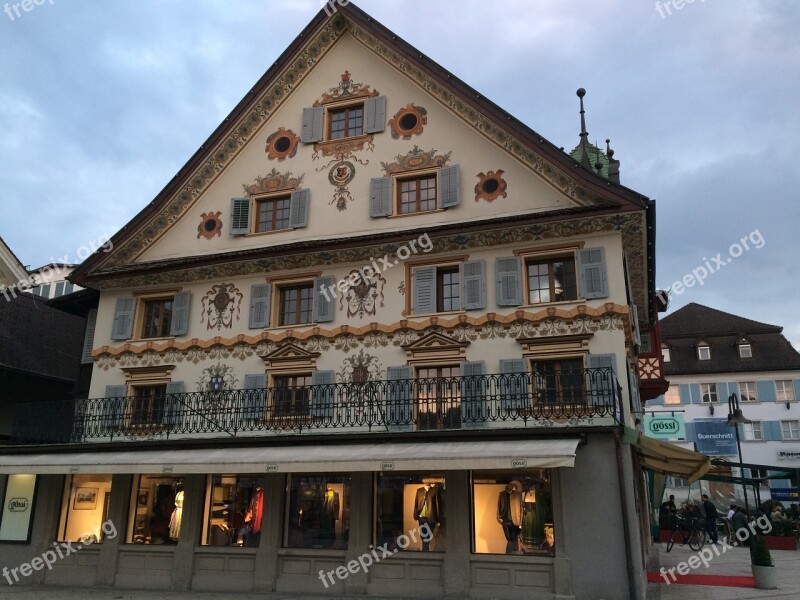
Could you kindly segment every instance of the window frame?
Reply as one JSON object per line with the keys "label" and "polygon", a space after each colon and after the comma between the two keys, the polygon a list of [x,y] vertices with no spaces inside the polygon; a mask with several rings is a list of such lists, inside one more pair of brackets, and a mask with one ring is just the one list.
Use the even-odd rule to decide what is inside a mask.
{"label": "window frame", "polygon": [[[426,169],[409,173],[404,173],[393,175],[393,178],[394,216],[407,216],[434,212],[440,210],[440,195],[438,170],[434,169]],[[423,209],[419,208],[421,203],[420,194],[421,189],[418,184],[416,189],[416,205],[417,209],[407,212],[402,212],[402,208],[403,204],[402,199],[402,184],[405,182],[414,181],[419,184],[424,180],[433,180],[434,199],[433,197],[434,208]]]}
{"label": "window frame", "polygon": [[[700,390],[701,402],[708,405],[715,404],[719,404],[719,397],[718,382],[710,382],[708,383],[700,383]],[[704,399],[708,394],[709,400]],[[709,386],[708,387],[706,392],[705,386]],[[711,390],[713,385],[713,391]]]}
{"label": "window frame", "polygon": [[[168,333],[164,336],[154,337],[143,337],[145,320],[146,306],[146,302],[165,300],[169,300],[174,303],[176,295],[183,291],[185,288],[172,288],[168,289],[164,289],[148,291],[140,293],[133,292],[134,304],[134,312],[132,321],[130,341],[158,340],[167,339],[173,339],[176,338]],[[170,325],[171,325],[174,314],[174,309],[170,318]]]}
{"label": "window frame", "polygon": [[[406,284],[406,304],[405,308],[406,314],[415,316],[444,314],[465,313],[463,293],[463,275],[462,264],[470,262],[468,254],[463,256],[442,258],[440,262],[435,261],[406,262],[405,280]],[[414,305],[414,284],[415,278],[414,271],[419,268],[435,268],[436,306],[434,312],[416,312]],[[458,302],[459,308],[448,310],[438,310],[443,306],[439,286],[440,270],[455,270],[458,274],[458,283],[456,287],[458,294]],[[487,275],[484,269],[484,278]]]}
{"label": "window frame", "polygon": [[[173,313],[172,304],[174,301],[174,295],[157,298],[146,298],[141,300],[141,321],[139,325],[138,335],[138,339],[144,340],[159,339],[170,337],[169,332],[171,326]],[[163,314],[159,321],[159,325],[161,333],[166,328],[167,334],[151,335],[145,335],[145,329],[148,318],[148,307],[161,302],[161,310],[164,311],[164,304],[170,303],[169,314],[169,319],[165,321]]]}
{"label": "window frame", "polygon": [[[524,299],[527,306],[537,306],[580,301],[581,297],[579,286],[578,265],[576,253],[572,253],[562,254],[558,253],[539,256],[531,255],[523,256]],[[555,296],[555,283],[556,279],[555,274],[554,264],[565,259],[571,259],[572,266],[573,284],[575,294],[575,298],[567,299],[553,299]],[[548,264],[548,293],[551,299],[546,301],[533,302],[530,281],[531,277],[529,269],[534,264]],[[569,287],[565,285],[565,290]]]}
{"label": "window frame", "polygon": [[[588,400],[588,389],[586,385],[587,354],[568,354],[564,355],[524,356],[528,364],[531,388],[529,394],[532,405],[540,405],[552,407],[566,407],[575,406],[580,407],[586,405]],[[551,403],[547,399],[547,391],[541,396],[537,387],[539,380],[539,375],[536,370],[537,364],[559,364],[569,361],[580,362],[579,375],[581,395],[576,402],[565,402],[561,387],[563,383],[560,376],[556,382],[555,401]],[[563,373],[564,369],[557,369],[558,374]]]}
{"label": "window frame", "polygon": [[[746,343],[738,343],[738,354],[740,359],[746,359],[753,358],[752,345],[748,342]],[[746,353],[744,352],[746,348]]]}
{"label": "window frame", "polygon": [[[800,420],[796,419],[790,419],[786,420],[781,420],[781,441],[795,441],[800,440]],[[788,430],[789,436],[785,435]]]}
{"label": "window frame", "polygon": [[682,403],[680,393],[680,388],[679,384],[671,384],[668,388],[664,395],[664,405],[678,405]]}
{"label": "window frame", "polygon": [[669,363],[671,360],[671,348],[662,346],[661,351],[662,357],[662,361],[665,363]]}
{"label": "window frame", "polygon": [[[324,135],[323,142],[337,142],[365,136],[366,122],[366,102],[364,98],[357,100],[351,100],[325,105]],[[345,122],[346,127],[344,130],[347,135],[334,138],[332,135],[333,115],[344,111],[346,113]],[[346,126],[349,121],[349,111],[359,107],[361,110],[361,133],[349,134],[349,128]]]}
{"label": "window frame", "polygon": [[[754,403],[758,402],[757,383],[756,381],[739,381],[737,384],[739,389],[739,393],[738,397],[740,402],[750,403]],[[742,390],[746,390],[747,394]],[[752,387],[749,385],[752,384]]]}
{"label": "window frame", "polygon": [[[427,393],[422,399],[423,385],[420,380],[426,380],[451,379],[461,377],[461,367],[463,360],[443,360],[411,364],[416,384],[413,400],[413,421],[416,425],[416,431],[461,430],[461,386],[459,380],[451,381],[450,385],[437,382],[433,399]],[[427,407],[431,406],[431,399],[435,404],[435,409],[433,413],[436,427],[420,427],[422,414],[431,414],[430,410],[424,411],[420,410],[424,398]],[[422,376],[421,371],[437,371],[435,376]],[[442,369],[451,369],[451,375],[441,375]],[[455,395],[451,396],[453,389],[455,389]],[[443,394],[446,389],[447,393]]]}
{"label": "window frame", "polygon": [[[267,419],[271,421],[275,421],[279,422],[310,418],[312,405],[311,390],[313,383],[313,370],[303,370],[301,371],[294,371],[280,372],[269,375],[269,386],[272,390],[271,401],[267,408]],[[291,410],[289,414],[278,414],[278,410],[279,390],[291,390]],[[279,387],[279,381],[290,380],[294,380],[298,378],[303,378],[307,379],[308,383],[298,387],[289,387],[283,388]],[[297,410],[296,401],[296,390],[303,390],[305,397],[305,411],[301,413]]]}
{"label": "window frame", "polygon": [[[307,278],[289,281],[274,282],[273,298],[278,301],[273,303],[273,318],[271,322],[276,324],[275,327],[293,327],[310,325],[314,323],[314,312],[313,307],[315,299],[314,278],[308,279]],[[310,296],[308,308],[308,321],[299,321],[295,323],[285,323],[283,306],[284,304],[284,292],[291,290],[303,290],[306,289],[310,290]],[[302,310],[302,298],[298,293],[297,306],[295,312],[295,316],[299,318],[299,315],[307,311]]]}
{"label": "window frame", "polygon": [[[743,435],[743,441],[765,441],[764,434],[763,421],[758,421],[754,420],[749,423],[745,423],[742,425]],[[748,428],[750,432],[748,436]]]}
{"label": "window frame", "polygon": [[[129,385],[125,414],[124,427],[132,429],[158,427],[163,427],[163,422],[164,412],[166,408],[167,386],[167,382],[162,382],[138,382]],[[146,413],[151,416],[150,420],[139,422],[134,420],[137,413],[141,411],[137,407],[138,403],[145,399],[149,407]],[[137,394],[141,389],[163,388],[163,392],[160,396],[156,395],[145,398],[138,397]],[[159,411],[154,408],[154,403],[159,400],[161,404]],[[152,417],[156,412],[160,413],[160,417],[156,420]]]}
{"label": "window frame", "polygon": [[711,360],[711,352],[710,345],[707,344],[697,345],[697,354],[698,360],[704,361],[707,360]]}
{"label": "window frame", "polygon": [[792,380],[775,380],[776,398],[776,402],[781,402],[783,403],[795,401],[795,395],[794,384]]}
{"label": "window frame", "polygon": [[[290,216],[291,212],[291,190],[268,195],[257,196],[252,199],[253,203],[253,212],[251,230],[252,234],[266,234],[280,232],[292,229]],[[268,203],[276,203],[286,201],[287,203],[285,210],[286,214],[285,220],[286,224],[284,227],[275,227],[271,229],[259,230],[261,206]],[[273,208],[273,216],[272,220],[273,226],[277,224],[276,216],[278,211]]]}

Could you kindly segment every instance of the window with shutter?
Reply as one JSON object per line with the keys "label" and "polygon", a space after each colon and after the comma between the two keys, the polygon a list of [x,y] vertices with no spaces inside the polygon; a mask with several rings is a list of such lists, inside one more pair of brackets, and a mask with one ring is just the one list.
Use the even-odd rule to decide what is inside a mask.
{"label": "window with shutter", "polygon": [[231,198],[230,235],[245,235],[251,232],[250,212],[252,203],[250,198]]}
{"label": "window with shutter", "polygon": [[272,288],[272,284],[256,284],[251,287],[251,296],[249,320],[249,329],[265,328],[269,326],[270,310]]}
{"label": "window with shutter", "polygon": [[244,384],[244,389],[242,393],[242,418],[246,421],[262,420],[265,416],[266,406],[266,397],[267,377],[266,373],[245,375]]}
{"label": "window with shutter", "polygon": [[81,358],[81,364],[91,364],[93,361],[92,356],[92,352],[94,344],[94,340],[97,314],[97,309],[93,308],[88,311],[86,319],[86,327],[84,336],[84,340]]}
{"label": "window with shutter", "polygon": [[463,308],[467,310],[482,309],[486,307],[486,274],[485,260],[474,261],[466,262],[461,265]]}
{"label": "window with shutter", "polygon": [[385,418],[387,429],[393,432],[409,431],[413,429],[412,398],[413,381],[410,366],[405,365],[396,367],[387,367],[387,388]]}
{"label": "window with shutter", "polygon": [[490,408],[487,403],[487,389],[488,383],[484,377],[486,370],[485,361],[462,362],[461,369],[461,424],[463,429],[470,429],[485,428],[490,416]]}
{"label": "window with shutter", "polygon": [[112,328],[111,340],[129,340],[132,334],[134,311],[135,301],[133,297],[117,298]]}
{"label": "window with shutter", "polygon": [[578,258],[581,289],[581,296],[586,299],[603,298],[608,297],[607,278],[604,247],[582,249],[578,251]]}
{"label": "window with shutter", "polygon": [[496,262],[497,292],[497,297],[496,301],[498,306],[519,306],[522,302],[521,271],[521,263],[519,257],[497,257]]}

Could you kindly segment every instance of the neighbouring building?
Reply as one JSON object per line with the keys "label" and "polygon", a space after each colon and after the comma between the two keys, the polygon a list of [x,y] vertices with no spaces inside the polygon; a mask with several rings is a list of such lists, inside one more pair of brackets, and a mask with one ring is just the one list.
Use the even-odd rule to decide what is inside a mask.
{"label": "neighbouring building", "polygon": [[[98,290],[89,399],[76,401],[69,443],[8,446],[0,456],[0,491],[20,501],[0,519],[0,556],[6,565],[49,549],[54,541],[96,541],[46,570],[20,574],[25,583],[234,591],[264,591],[433,598],[644,598],[649,547],[648,497],[641,466],[658,459],[657,441],[640,461],[638,447],[640,347],[648,343],[646,400],[665,390],[662,359],[651,351],[656,337],[655,202],[619,184],[619,162],[588,143],[581,96],[581,138],[572,157],[528,128],[350,3],[331,16],[318,14],[159,195],[112,239],[113,249],[90,257],[70,275],[76,285]],[[39,425],[43,443],[53,422],[43,414]]]}
{"label": "neighbouring building", "polygon": [[0,236],[0,294],[9,288],[16,285],[20,280],[26,280],[27,276],[27,272],[25,268],[13,252]]}
{"label": "neighbouring building", "polygon": [[[775,470],[800,469],[800,354],[782,334],[782,327],[758,322],[695,303],[691,303],[660,320],[661,350],[669,387],[665,394],[648,403],[648,408],[659,414],[674,411],[685,423],[683,442],[676,438],[675,443],[694,448],[709,456],[735,462],[739,460],[734,429],[726,426],[729,411],[728,400],[735,393],[743,415],[753,423],[741,425],[739,429],[743,463],[775,468],[745,469],[743,477],[762,480],[761,499],[769,499],[771,490],[776,499],[790,501],[785,492],[793,486],[788,478],[766,480]],[[720,493],[736,494],[729,500],[743,503],[741,486],[720,486]],[[681,497],[686,497],[687,481],[672,479],[667,486]],[[692,497],[699,497],[700,491],[697,485]],[[734,467],[732,473],[739,477],[739,469]]]}
{"label": "neighbouring building", "polygon": [[73,284],[68,278],[76,266],[75,264],[63,263],[50,263],[29,272],[29,276],[36,287],[31,288],[31,293],[46,299],[54,299],[81,290],[82,288]]}

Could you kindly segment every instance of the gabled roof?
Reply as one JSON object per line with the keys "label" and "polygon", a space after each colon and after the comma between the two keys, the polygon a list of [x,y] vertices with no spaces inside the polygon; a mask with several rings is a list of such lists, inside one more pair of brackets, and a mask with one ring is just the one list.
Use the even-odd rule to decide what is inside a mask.
{"label": "gabled roof", "polygon": [[[699,374],[712,374],[748,372],[800,370],[800,355],[783,335],[781,327],[762,323],[694,303],[691,303],[660,321],[662,343],[670,348],[670,361],[665,363],[666,375]],[[752,347],[752,358],[740,358],[737,344],[743,337]],[[697,345],[701,342],[710,346],[710,360],[698,360]]]}
{"label": "gabled roof", "polygon": [[0,284],[4,276],[10,280],[9,285],[16,283],[27,278],[27,273],[23,265],[4,240],[0,236]]}
{"label": "gabled roof", "polygon": [[[403,66],[403,72],[456,111],[484,135],[505,146],[508,151],[536,166],[536,172],[576,201],[578,207],[569,212],[603,213],[647,210],[649,219],[654,207],[644,196],[583,169],[576,160],[506,112],[351,3],[343,6],[331,17],[321,10],[155,199],[112,238],[113,250],[109,252],[96,252],[72,273],[69,279],[83,286],[91,285],[90,279],[116,274],[144,251],[155,237],[165,230],[193,205],[205,188],[261,126],[314,66],[316,60],[345,30],[350,32],[387,62]],[[249,253],[230,252],[219,256],[219,260],[239,260],[250,254],[268,254],[270,250],[258,249]],[[654,255],[653,240],[644,252]],[[206,256],[198,259],[208,261],[214,258]]]}

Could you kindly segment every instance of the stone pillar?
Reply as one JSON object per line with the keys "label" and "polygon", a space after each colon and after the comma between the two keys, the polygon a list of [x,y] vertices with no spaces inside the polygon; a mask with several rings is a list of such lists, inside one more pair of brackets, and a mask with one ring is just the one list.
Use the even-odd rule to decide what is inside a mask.
{"label": "stone pillar", "polygon": [[[347,562],[356,561],[362,554],[369,553],[372,542],[373,496],[373,472],[357,472],[352,474],[351,481],[350,514],[350,522],[348,546],[346,557]],[[355,573],[350,572],[345,581],[345,595],[365,595],[369,578],[360,565]]]}
{"label": "stone pillar", "polygon": [[184,499],[179,540],[175,551],[173,567],[171,589],[176,590],[189,590],[191,585],[195,546],[199,541],[200,531],[204,508],[206,475],[187,475],[184,479]]}
{"label": "stone pillar", "polygon": [[[37,481],[34,519],[31,534],[31,548],[30,557],[40,556],[45,551],[52,548],[52,543],[58,536],[57,532],[61,513],[62,498],[66,476],[60,475],[37,475]],[[45,580],[46,569],[33,572],[32,578],[33,584],[43,584]]]}
{"label": "stone pillar", "polygon": [[470,501],[469,476],[467,471],[446,471],[445,475],[446,483],[446,509],[447,541],[444,559],[444,588],[446,597],[462,599],[469,596],[470,580],[470,555],[471,551],[470,526]]}
{"label": "stone pillar", "polygon": [[[118,565],[120,545],[125,543],[127,532],[125,526],[128,521],[132,482],[132,476],[127,474],[117,474],[112,476],[111,492],[108,519],[110,524],[103,524],[105,536],[104,540],[100,547],[98,562],[96,585],[102,587],[110,587],[114,585]],[[112,527],[117,533],[112,539],[107,532],[112,531]]]}
{"label": "stone pillar", "polygon": [[278,551],[282,546],[282,537],[284,529],[284,514],[283,503],[285,495],[286,475],[277,473],[268,473],[262,480],[264,495],[261,535],[255,559],[255,568],[253,586],[256,592],[274,592],[277,584],[279,559]]}
{"label": "stone pillar", "polygon": [[550,469],[551,479],[552,500],[556,555],[554,559],[554,585],[556,598],[572,598],[571,571],[571,565],[569,555],[569,538],[566,534],[566,523],[567,519],[565,503],[565,495],[562,485],[562,469]]}

